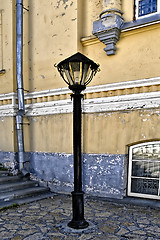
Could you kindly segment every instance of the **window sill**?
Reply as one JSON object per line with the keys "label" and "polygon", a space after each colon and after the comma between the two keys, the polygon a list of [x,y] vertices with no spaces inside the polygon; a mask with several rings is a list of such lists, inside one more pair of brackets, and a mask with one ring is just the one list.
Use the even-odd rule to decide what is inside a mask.
{"label": "window sill", "polygon": [[158,13],[156,14],[155,14],[151,16],[147,16],[140,19],[134,20],[136,21],[129,22],[125,22],[122,28],[122,32],[124,32],[132,30],[139,28],[145,27],[148,26],[155,24],[160,23],[160,14]]}
{"label": "window sill", "polygon": [[[126,22],[124,23],[121,30],[122,34],[121,37],[123,37],[131,34],[131,30],[132,31],[133,35],[135,31],[132,30],[140,29],[140,31],[142,31],[141,28],[144,28],[148,26],[148,27],[154,25],[154,26],[159,23],[160,23],[160,13],[150,16],[147,16],[143,18],[135,20],[136,21]],[[92,35],[89,36],[81,38],[81,42],[83,47],[84,47],[95,44],[100,43],[99,39],[96,37]]]}

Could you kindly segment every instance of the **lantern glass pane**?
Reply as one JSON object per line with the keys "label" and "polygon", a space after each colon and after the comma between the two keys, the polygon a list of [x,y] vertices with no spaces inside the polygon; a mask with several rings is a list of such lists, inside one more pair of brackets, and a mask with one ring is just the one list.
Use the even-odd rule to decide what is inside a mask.
{"label": "lantern glass pane", "polygon": [[72,78],[70,74],[70,71],[68,69],[64,69],[64,77],[70,86],[71,85],[73,84]]}
{"label": "lantern glass pane", "polygon": [[74,82],[74,84],[80,84],[80,76],[81,68],[80,70],[81,66],[81,63],[79,62],[71,62],[69,63],[70,73],[72,78]]}
{"label": "lantern glass pane", "polygon": [[85,82],[85,85],[88,85],[91,81],[92,80],[95,73],[92,69],[90,69],[89,74]]}
{"label": "lantern glass pane", "polygon": [[88,64],[83,64],[83,74],[81,78],[81,85],[85,85],[85,83],[87,79],[87,77],[89,73],[90,69],[89,70],[90,65]]}

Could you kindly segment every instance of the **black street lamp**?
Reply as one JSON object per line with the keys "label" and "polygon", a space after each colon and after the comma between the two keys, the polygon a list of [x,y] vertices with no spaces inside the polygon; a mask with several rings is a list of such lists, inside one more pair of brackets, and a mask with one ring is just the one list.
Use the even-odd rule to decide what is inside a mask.
{"label": "black street lamp", "polygon": [[72,193],[72,206],[73,216],[72,220],[68,224],[69,227],[76,229],[83,229],[89,226],[88,222],[84,218],[84,193],[82,190],[82,171],[81,148],[81,99],[83,98],[83,94],[81,94],[81,91],[85,90],[87,84],[89,84],[96,73],[100,65],[98,65],[88,58],[80,53],[76,53],[70,57],[60,62],[57,66],[57,68],[64,81],[69,85],[69,89],[73,91],[71,98],[73,98],[73,143],[74,165],[74,190]]}

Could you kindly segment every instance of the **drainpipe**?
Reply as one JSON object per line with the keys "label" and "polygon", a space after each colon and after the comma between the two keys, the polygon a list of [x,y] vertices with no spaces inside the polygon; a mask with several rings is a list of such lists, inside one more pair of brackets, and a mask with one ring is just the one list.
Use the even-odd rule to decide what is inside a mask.
{"label": "drainpipe", "polygon": [[17,82],[17,86],[18,106],[18,111],[16,115],[16,122],[17,138],[18,156],[19,170],[24,176],[28,176],[30,174],[25,170],[24,166],[25,160],[24,146],[23,127],[23,117],[25,114],[24,98],[23,79],[23,0],[17,0],[16,5],[17,8],[16,13],[16,29],[17,27],[16,34],[16,68],[17,74],[16,72]]}

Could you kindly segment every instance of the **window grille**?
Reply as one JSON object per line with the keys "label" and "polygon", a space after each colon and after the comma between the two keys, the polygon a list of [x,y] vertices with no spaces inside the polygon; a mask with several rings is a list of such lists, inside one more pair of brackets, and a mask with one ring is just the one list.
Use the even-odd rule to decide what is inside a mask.
{"label": "window grille", "polygon": [[129,165],[128,184],[128,195],[131,196],[147,198],[160,199],[160,142],[148,142],[150,143],[146,143],[140,144],[130,147],[129,152]]}
{"label": "window grille", "polygon": [[139,1],[139,10],[138,10],[139,12],[139,16],[143,16],[148,14],[157,12],[157,0],[143,0]]}
{"label": "window grille", "polygon": [[160,0],[137,0],[135,1],[136,3],[136,18],[146,17],[145,16],[147,15],[154,14],[160,11]]}

